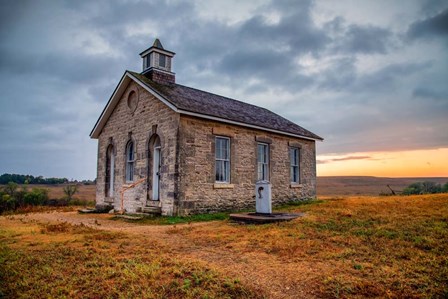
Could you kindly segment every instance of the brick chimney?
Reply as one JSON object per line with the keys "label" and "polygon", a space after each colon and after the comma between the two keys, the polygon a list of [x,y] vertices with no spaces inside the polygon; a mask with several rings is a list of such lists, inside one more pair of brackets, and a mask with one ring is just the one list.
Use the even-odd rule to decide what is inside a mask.
{"label": "brick chimney", "polygon": [[166,84],[175,83],[175,73],[171,72],[171,60],[175,54],[175,53],[164,49],[159,39],[155,39],[155,40],[152,46],[141,53],[140,54],[143,60],[143,70],[141,74],[144,75],[151,80],[162,84]]}

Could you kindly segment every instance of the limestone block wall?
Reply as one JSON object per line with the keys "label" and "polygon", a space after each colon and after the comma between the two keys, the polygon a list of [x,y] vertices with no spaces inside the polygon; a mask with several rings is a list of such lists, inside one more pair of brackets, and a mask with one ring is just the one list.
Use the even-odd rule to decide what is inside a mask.
{"label": "limestone block wall", "polygon": [[[183,214],[255,208],[255,198],[254,189],[257,178],[257,142],[266,142],[270,144],[270,179],[272,186],[272,201],[274,206],[293,200],[308,198],[314,198],[316,194],[316,170],[315,141],[285,136],[252,129],[205,120],[189,116],[182,115],[180,120],[179,137],[179,195],[179,213]],[[223,184],[215,183],[215,136],[230,137],[231,155],[231,179],[230,184]],[[289,147],[301,147],[300,174],[300,184],[291,184]]]}
{"label": "limestone block wall", "polygon": [[[177,152],[176,148],[179,119],[179,115],[134,82],[131,82],[105,125],[98,139],[98,155],[96,200],[98,204],[109,202],[113,204],[116,210],[120,208],[120,192],[123,186],[130,183],[125,181],[125,153],[127,142],[132,139],[135,145],[135,155],[134,182],[148,176],[148,146],[150,137],[154,134],[159,134],[161,144],[160,201],[154,204],[161,206],[163,214],[168,215],[175,213],[175,206],[177,170],[176,164]],[[148,194],[152,189],[150,182],[145,182],[135,188],[125,192],[124,201],[124,208],[129,212],[135,212],[147,203]],[[106,151],[110,143],[114,148],[115,167],[114,172],[114,191],[112,197],[106,198],[105,182],[106,170]],[[128,104],[128,98],[131,92],[136,92],[138,101],[136,106]]]}

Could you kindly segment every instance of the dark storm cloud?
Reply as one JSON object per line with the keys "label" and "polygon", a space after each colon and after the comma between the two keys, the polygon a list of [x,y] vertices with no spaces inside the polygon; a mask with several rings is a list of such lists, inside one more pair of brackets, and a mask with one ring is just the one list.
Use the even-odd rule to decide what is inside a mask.
{"label": "dark storm cloud", "polygon": [[411,39],[428,38],[434,38],[441,37],[448,38],[448,8],[447,8],[436,15],[429,17],[425,19],[414,22],[409,28],[407,34]]}
{"label": "dark storm cloud", "polygon": [[385,54],[387,51],[391,43],[390,39],[392,35],[390,31],[382,28],[376,27],[370,25],[368,26],[350,25],[346,33],[345,37],[342,41],[341,49],[351,52],[357,53],[372,54],[376,53]]}
{"label": "dark storm cloud", "polygon": [[417,98],[434,100],[438,100],[446,102],[448,102],[448,90],[443,90],[445,91],[423,87],[418,87],[413,90],[413,91],[412,95]]}
{"label": "dark storm cloud", "polygon": [[[344,14],[317,22],[315,17],[318,12],[314,1],[267,1],[231,23],[217,18],[214,10],[206,11],[201,3],[177,1],[102,1],[0,1],[0,86],[2,90],[0,116],[0,132],[2,139],[10,142],[0,144],[0,171],[29,173],[39,175],[91,178],[95,176],[96,143],[87,136],[126,68],[138,72],[142,66],[138,53],[150,46],[155,37],[159,37],[166,48],[177,53],[173,62],[177,82],[213,92],[237,98],[267,107],[324,137],[326,141],[317,146],[321,153],[434,147],[447,145],[444,134],[448,129],[446,120],[448,88],[445,83],[447,72],[446,56],[429,56],[410,40],[432,35],[435,45],[446,36],[446,3],[431,1],[422,4],[422,19],[407,19],[409,31],[403,32],[387,24],[357,23]],[[398,59],[411,46],[417,52],[406,59]],[[239,15],[239,8],[237,4],[227,16]],[[382,61],[373,64],[368,59]],[[376,18],[366,14],[366,19]]]}

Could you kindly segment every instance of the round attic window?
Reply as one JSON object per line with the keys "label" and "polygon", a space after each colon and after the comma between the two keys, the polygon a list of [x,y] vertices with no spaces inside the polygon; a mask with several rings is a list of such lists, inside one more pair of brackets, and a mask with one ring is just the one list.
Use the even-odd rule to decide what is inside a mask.
{"label": "round attic window", "polygon": [[128,107],[132,113],[136,110],[138,102],[138,97],[136,92],[135,91],[131,91],[128,96],[127,103]]}

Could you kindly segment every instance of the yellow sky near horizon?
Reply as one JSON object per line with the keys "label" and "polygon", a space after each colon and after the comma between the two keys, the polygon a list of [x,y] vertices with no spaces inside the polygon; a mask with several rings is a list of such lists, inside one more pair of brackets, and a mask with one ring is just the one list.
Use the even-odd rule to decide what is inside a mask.
{"label": "yellow sky near horizon", "polygon": [[317,155],[317,176],[366,176],[389,177],[448,177],[448,148],[440,148],[438,149],[416,150],[402,151],[350,153],[343,155]]}

